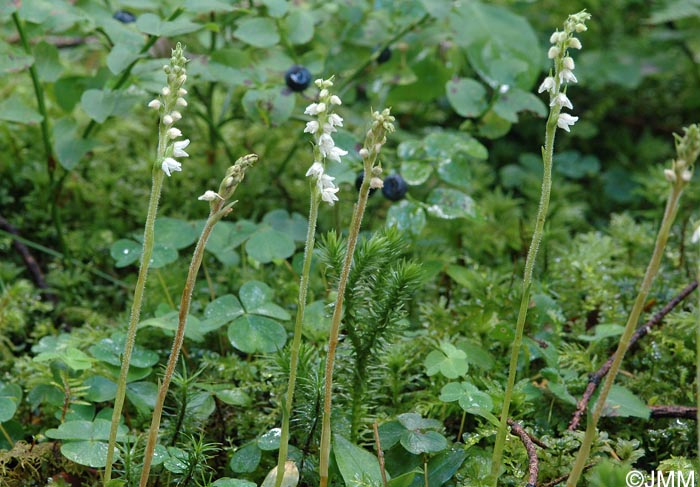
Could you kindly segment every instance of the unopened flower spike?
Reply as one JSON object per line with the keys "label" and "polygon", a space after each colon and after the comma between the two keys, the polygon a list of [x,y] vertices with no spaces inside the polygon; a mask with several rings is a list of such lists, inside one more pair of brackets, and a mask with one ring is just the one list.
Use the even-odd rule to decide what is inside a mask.
{"label": "unopened flower spike", "polygon": [[254,154],[249,154],[236,160],[234,164],[227,169],[226,174],[221,183],[217,193],[222,200],[228,200],[234,192],[239,184],[243,181],[246,171],[254,165],[259,159],[258,155]]}
{"label": "unopened flower spike", "polygon": [[339,199],[336,195],[339,189],[333,181],[336,179],[325,174],[325,162],[330,161],[341,162],[341,157],[347,155],[347,151],[336,146],[332,134],[337,132],[337,127],[343,127],[343,118],[334,111],[335,107],[342,105],[341,99],[330,91],[333,86],[333,79],[317,79],[314,84],[320,89],[318,101],[307,106],[304,113],[317,118],[307,122],[304,132],[311,134],[314,138],[314,164],[306,171],[306,176],[315,179],[317,195],[323,201],[332,205]]}
{"label": "unopened flower spike", "polygon": [[695,162],[700,154],[700,126],[694,124],[684,128],[684,135],[674,134],[676,151],[676,157],[672,162],[672,167],[664,169],[664,177],[672,184],[679,184],[683,186],[687,185],[692,178]]}
{"label": "unopened flower spike", "polygon": [[178,43],[172,53],[169,64],[164,65],[163,69],[166,74],[167,84],[161,89],[159,97],[148,103],[149,107],[160,112],[160,135],[167,143],[163,158],[160,162],[160,166],[163,172],[169,177],[174,172],[182,170],[181,163],[174,158],[189,157],[188,153],[184,150],[189,143],[189,139],[178,141],[182,134],[181,130],[173,125],[182,119],[182,115],[179,109],[188,105],[183,96],[187,93],[183,86],[187,79],[186,68],[187,59],[184,57],[182,44]]}
{"label": "unopened flower spike", "polygon": [[572,110],[573,104],[566,94],[566,85],[579,81],[574,74],[575,64],[574,59],[570,56],[569,49],[581,49],[581,44],[575,34],[586,31],[585,22],[590,19],[590,14],[584,11],[570,15],[564,24],[564,31],[556,30],[550,37],[551,46],[548,51],[548,58],[553,60],[554,68],[539,86],[538,93],[548,92],[550,96],[550,105],[557,118],[557,126],[567,132],[578,121],[578,117],[562,112],[564,108]]}

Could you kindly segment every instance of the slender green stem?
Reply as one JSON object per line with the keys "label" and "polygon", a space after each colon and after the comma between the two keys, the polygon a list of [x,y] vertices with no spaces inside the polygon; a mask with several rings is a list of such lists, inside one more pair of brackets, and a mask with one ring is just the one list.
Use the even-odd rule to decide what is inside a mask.
{"label": "slender green stem", "polygon": [[[56,163],[54,152],[51,140],[49,118],[45,100],[45,93],[37,72],[35,64],[32,64],[29,68],[29,73],[31,78],[38,109],[42,118],[40,124],[42,141],[46,157],[47,171],[50,187],[50,212],[59,246],[66,257],[68,257],[68,250],[65,243],[58,204],[58,199],[61,187],[64,179],[62,178],[56,183],[55,179]],[[29,55],[33,54],[29,45],[23,25],[17,13],[18,12],[12,12],[11,17],[18,33],[23,50]]]}
{"label": "slender green stem", "polygon": [[175,304],[160,269],[156,269],[156,274],[167,301],[170,307],[173,309],[175,308]]}
{"label": "slender green stem", "polygon": [[145,487],[147,484],[159,430],[164,403],[184,340],[186,323],[197,275],[202,262],[205,246],[215,224],[232,211],[230,205],[222,208],[224,201],[220,203],[212,209],[194,251],[181,299],[178,320],[178,325],[163,378],[160,384],[156,403],[154,407],[148,438],[144,453],[144,461],[139,487]]}
{"label": "slender green stem", "polygon": [[657,237],[654,250],[643,279],[641,286],[615,353],[612,364],[598,398],[593,412],[588,419],[584,438],[575,460],[574,466],[567,481],[566,487],[575,487],[581,475],[587,461],[596,432],[596,428],[605,406],[606,401],[629,345],[632,336],[636,328],[649,292],[659,268],[672,225],[677,213],[684,182],[678,181],[673,186],[667,202],[663,218]]}
{"label": "slender green stem", "polygon": [[288,450],[290,424],[300,349],[302,334],[304,314],[307,301],[307,294],[309,283],[309,278],[315,241],[315,235],[320,199],[314,182],[309,179],[310,193],[310,206],[303,265],[300,281],[294,332],[291,348],[290,369],[288,387],[282,411],[282,423],[276,480],[275,487],[280,487],[283,481]]}
{"label": "slender green stem", "polygon": [[116,442],[117,430],[120,420],[126,392],[126,385],[131,356],[135,343],[137,325],[139,321],[143,297],[155,239],[154,228],[160,196],[165,175],[158,166],[158,162],[162,160],[166,149],[167,134],[165,125],[161,124],[159,128],[159,141],[156,159],[153,164],[152,175],[152,185],[144,232],[142,256],[134,294],[120,374],[118,381],[107,453],[107,458],[104,479],[105,486],[111,479],[111,472]]}
{"label": "slender green stem", "polygon": [[543,175],[540,201],[534,230],[525,265],[522,287],[522,293],[514,338],[512,345],[508,377],[497,435],[492,458],[491,483],[495,487],[498,482],[506,436],[508,431],[507,421],[516,378],[518,361],[529,303],[533,271],[542,237],[549,204],[552,180],[552,167],[555,135],[557,127],[557,119],[561,110],[556,106],[551,109],[546,125],[545,145],[542,151],[543,161]]}
{"label": "slender green stem", "polygon": [[[698,463],[700,466],[700,291],[698,294],[698,301],[696,305],[696,349],[696,385],[697,389],[696,394],[697,418],[696,422],[698,451]],[[697,275],[696,279],[700,282],[700,262],[698,265]]]}
{"label": "slender green stem", "polygon": [[11,437],[7,431],[3,426],[1,422],[0,425],[0,431],[8,442],[11,448],[13,448],[15,443],[14,442]]}
{"label": "slender green stem", "polygon": [[[49,119],[45,102],[45,94],[38,75],[34,62],[29,68],[29,72],[32,82],[39,111],[42,117],[40,125],[43,144],[47,159],[48,171],[50,177],[53,181],[53,173],[55,169],[55,163],[50,135]],[[21,21],[16,11],[11,16],[19,36],[21,44],[24,50],[28,55],[33,55],[30,47]]]}
{"label": "slender green stem", "polygon": [[364,177],[357,203],[354,210],[349,230],[346,253],[341,272],[338,287],[336,301],[332,318],[329,341],[329,346],[325,369],[324,402],[320,451],[320,486],[324,487],[328,486],[328,471],[330,455],[331,433],[331,416],[333,369],[336,350],[339,340],[339,334],[345,290],[362,221],[368,197],[372,175],[373,160],[365,160]]}

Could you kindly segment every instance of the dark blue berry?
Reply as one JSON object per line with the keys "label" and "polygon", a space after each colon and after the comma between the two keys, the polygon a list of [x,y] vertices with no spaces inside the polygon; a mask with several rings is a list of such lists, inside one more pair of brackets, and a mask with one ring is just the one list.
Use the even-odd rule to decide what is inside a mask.
{"label": "dark blue berry", "polygon": [[398,201],[404,198],[408,190],[408,186],[405,180],[400,175],[395,173],[387,176],[384,180],[382,190],[383,195],[388,199],[392,201]]}
{"label": "dark blue berry", "polygon": [[[355,184],[357,191],[360,191],[361,186],[364,180],[364,171],[359,171],[357,174]],[[369,196],[371,196],[375,193],[376,189],[370,189],[369,192]]]}
{"label": "dark blue berry", "polygon": [[387,47],[383,49],[379,55],[376,60],[378,64],[382,64],[390,60],[392,53],[391,48]]}
{"label": "dark blue berry", "polygon": [[130,12],[124,10],[120,10],[116,12],[115,12],[113,16],[114,19],[118,21],[126,24],[130,23],[135,22],[136,18],[136,16]]}
{"label": "dark blue berry", "polygon": [[298,65],[294,65],[285,73],[285,80],[286,84],[292,91],[299,92],[303,91],[310,85],[312,77],[308,69],[303,66]]}

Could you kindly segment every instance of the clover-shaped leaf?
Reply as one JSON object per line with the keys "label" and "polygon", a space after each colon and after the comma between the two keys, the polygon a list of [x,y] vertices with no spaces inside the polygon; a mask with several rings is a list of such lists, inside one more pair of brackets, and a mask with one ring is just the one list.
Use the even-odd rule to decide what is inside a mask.
{"label": "clover-shaped leaf", "polygon": [[[109,338],[105,338],[88,349],[94,358],[106,363],[117,366],[121,366],[121,356],[125,347],[126,335],[123,333],[115,333]],[[132,351],[130,365],[141,368],[146,368],[155,365],[158,361],[158,354],[139,345],[135,345]]]}
{"label": "clover-shaped leaf", "polygon": [[289,320],[291,317],[289,313],[279,306],[271,302],[273,295],[272,289],[264,283],[259,281],[249,281],[242,285],[239,292],[239,296],[244,307],[247,313],[260,315],[283,320]]}
{"label": "clover-shaped leaf", "polygon": [[0,423],[8,421],[14,416],[18,405],[21,400],[22,394],[21,387],[15,384],[10,384],[4,385],[0,384]]}
{"label": "clover-shaped leaf", "polygon": [[440,346],[440,350],[435,350],[429,353],[425,360],[424,365],[426,366],[427,374],[430,376],[440,373],[447,378],[452,379],[465,375],[468,370],[468,363],[466,353],[447,342],[443,342]]}
{"label": "clover-shaped leaf", "polygon": [[232,345],[237,349],[245,353],[268,352],[274,352],[282,348],[286,342],[287,334],[285,329],[278,322],[266,317],[254,315],[245,315],[236,319],[228,328],[228,337]]}
{"label": "clover-shaped leaf", "polygon": [[[93,421],[78,420],[65,422],[56,429],[50,429],[45,432],[46,436],[53,439],[59,439],[64,441],[61,451],[67,458],[76,463],[95,468],[101,468],[105,466],[108,449],[108,442],[111,425],[110,421],[102,419],[97,419]],[[117,435],[117,441],[124,440],[128,429],[124,426],[119,425]],[[115,455],[118,459],[118,451],[115,447]]]}
{"label": "clover-shaped leaf", "polygon": [[468,382],[453,382],[445,385],[441,390],[440,401],[449,402],[457,401],[462,409],[467,412],[484,417],[498,426],[498,419],[490,412],[493,408],[493,401],[489,395],[481,391],[474,385]]}

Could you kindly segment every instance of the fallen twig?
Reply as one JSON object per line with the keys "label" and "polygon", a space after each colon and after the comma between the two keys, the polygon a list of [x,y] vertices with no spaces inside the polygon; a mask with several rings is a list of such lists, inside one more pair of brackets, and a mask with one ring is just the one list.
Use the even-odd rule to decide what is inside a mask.
{"label": "fallen twig", "polygon": [[670,405],[670,406],[661,405],[650,406],[651,412],[651,418],[674,418],[697,419],[697,407],[681,406]]}
{"label": "fallen twig", "polygon": [[[39,289],[49,289],[43,273],[38,263],[31,253],[26,245],[17,239],[13,238],[12,241],[13,246],[20,255],[30,275],[32,280]],[[0,228],[13,235],[19,236],[19,230],[0,215]],[[55,295],[48,292],[44,292],[43,295],[55,303],[58,299]]]}
{"label": "fallen twig", "polygon": [[[563,482],[567,480],[570,474],[566,474],[551,480],[544,484],[542,484],[538,487],[554,487]],[[589,464],[584,467],[584,471],[588,470],[589,469],[595,465],[593,464]]]}
{"label": "fallen twig", "polygon": [[[589,380],[586,388],[580,400],[578,401],[576,410],[568,427],[569,432],[577,429],[586,410],[587,406],[597,387],[603,378],[609,371],[614,359],[614,353],[597,371],[589,375]],[[643,325],[637,329],[631,338],[629,346],[633,345],[640,339],[650,332],[652,327],[659,324],[667,314],[671,312],[679,303],[698,287],[697,279],[691,283],[686,287],[648,321]]]}
{"label": "fallen twig", "polygon": [[528,467],[529,473],[528,482],[525,487],[536,487],[539,469],[539,462],[533,438],[526,432],[520,424],[509,418],[507,422],[511,429],[512,433],[519,437],[527,452],[528,458]]}

